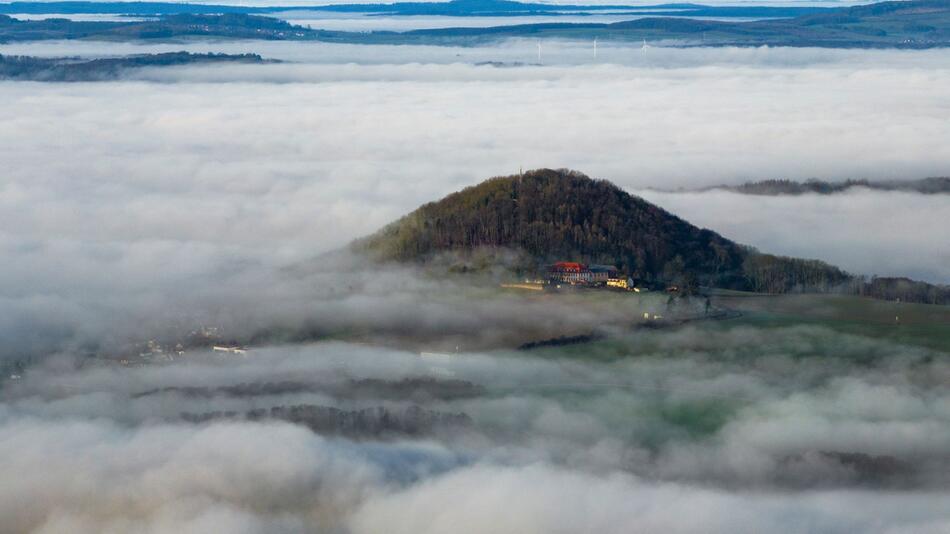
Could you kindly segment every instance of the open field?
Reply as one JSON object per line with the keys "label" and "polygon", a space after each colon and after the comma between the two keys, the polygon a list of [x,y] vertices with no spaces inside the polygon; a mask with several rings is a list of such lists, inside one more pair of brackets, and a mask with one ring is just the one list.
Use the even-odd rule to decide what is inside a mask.
{"label": "open field", "polygon": [[[330,333],[330,338],[402,347],[410,350],[442,352],[514,349],[527,344],[534,344],[528,352],[541,357],[610,360],[654,352],[667,334],[674,335],[683,331],[715,333],[750,327],[776,331],[791,328],[818,328],[831,332],[905,345],[945,351],[950,347],[950,307],[885,301],[845,295],[770,295],[716,290],[710,297],[710,310],[706,312],[704,296],[672,299],[664,292],[639,293],[581,288],[559,291],[540,291],[522,288],[517,284],[502,287],[485,279],[476,284],[450,275],[439,290],[425,293],[427,308],[461,310],[465,319],[454,321],[451,328],[416,329],[412,332],[372,329],[351,329]],[[504,310],[506,319],[496,318],[489,329],[482,324],[498,310]],[[752,344],[742,349],[747,358],[756,358],[757,345]],[[629,338],[637,338],[635,346],[630,345]]]}
{"label": "open field", "polygon": [[888,339],[896,342],[926,346],[946,350],[950,347],[950,307],[911,303],[903,303],[879,300],[855,296],[835,295],[765,295],[735,292],[723,292],[711,298],[714,306],[742,312],[743,316],[737,322],[765,326],[818,325],[849,333]]}

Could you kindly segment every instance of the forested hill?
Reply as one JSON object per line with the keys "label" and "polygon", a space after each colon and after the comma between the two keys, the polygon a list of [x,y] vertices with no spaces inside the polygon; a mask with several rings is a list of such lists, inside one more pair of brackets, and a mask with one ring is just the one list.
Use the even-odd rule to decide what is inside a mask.
{"label": "forested hill", "polygon": [[614,265],[649,282],[693,284],[739,289],[757,289],[776,292],[790,291],[794,288],[825,289],[848,282],[849,275],[822,262],[796,260],[763,255],[726,239],[710,230],[701,229],[638,197],[630,195],[609,182],[591,179],[579,173],[544,169],[508,177],[494,178],[423,206],[356,245],[386,260],[424,262],[444,252],[467,252],[486,247],[500,247],[526,252],[538,265],[559,260],[567,260]]}
{"label": "forested hill", "polygon": [[640,198],[631,195],[607,181],[595,180],[574,171],[541,169],[513,176],[493,178],[421,207],[373,235],[353,243],[353,247],[381,261],[425,263],[448,258],[493,257],[479,252],[504,250],[523,260],[514,267],[528,271],[559,260],[613,265],[652,285],[674,284],[689,288],[705,286],[772,293],[833,291],[928,303],[950,303],[950,288],[908,280],[854,276],[822,261],[773,256],[733,242],[710,230],[700,228]]}

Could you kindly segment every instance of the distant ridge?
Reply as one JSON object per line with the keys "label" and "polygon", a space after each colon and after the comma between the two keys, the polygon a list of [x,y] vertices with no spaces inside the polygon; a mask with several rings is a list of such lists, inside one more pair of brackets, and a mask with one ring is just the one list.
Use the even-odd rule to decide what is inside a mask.
{"label": "distant ridge", "polygon": [[850,180],[840,182],[832,182],[817,180],[809,180],[802,182],[787,180],[765,180],[750,182],[738,185],[719,185],[701,189],[696,191],[724,190],[743,194],[771,196],[813,194],[830,195],[844,192],[857,188],[862,188],[881,191],[893,191],[926,194],[950,194],[950,177],[933,177],[918,180],[898,181],[894,180],[890,181]]}
{"label": "distant ridge", "polygon": [[604,180],[594,180],[576,171],[541,169],[517,175],[493,178],[425,205],[370,236],[353,243],[352,248],[379,261],[424,264],[457,257],[465,259],[489,251],[507,251],[520,260],[509,267],[526,271],[537,270],[544,264],[562,260],[614,265],[655,287],[671,284],[687,288],[712,287],[772,293],[803,292],[845,292],[931,303],[950,303],[950,288],[902,279],[876,278],[869,281],[821,261],[774,256],[731,241],[708,229],[700,228]]}
{"label": "distant ridge", "polygon": [[392,16],[432,15],[462,17],[471,16],[519,16],[542,15],[554,17],[569,14],[597,13],[659,15],[675,17],[701,16],[705,17],[770,18],[791,17],[830,11],[836,8],[807,6],[712,6],[690,3],[645,5],[603,4],[551,4],[502,0],[453,0],[434,2],[414,2],[323,4],[315,2],[311,5],[257,6],[217,4],[202,4],[175,2],[121,1],[61,1],[39,2],[33,1],[0,3],[0,14],[74,14],[79,13],[136,15],[143,16],[177,14],[222,14],[226,13],[267,14],[301,10],[322,12],[386,14]]}
{"label": "distant ridge", "polygon": [[[740,21],[707,19],[734,16],[719,12],[731,8],[688,5],[674,14],[667,6],[650,11],[630,9],[622,14],[636,19],[614,23],[557,23],[517,24],[486,27],[451,27],[413,30],[404,32],[384,31],[365,32],[320,30],[294,25],[272,16],[272,8],[221,7],[217,13],[208,13],[205,8],[175,8],[168,4],[137,4],[142,10],[156,9],[155,20],[101,21],[75,21],[63,19],[21,20],[0,14],[0,42],[58,39],[139,40],[174,40],[184,38],[215,38],[320,41],[359,44],[400,44],[469,46],[522,37],[581,40],[601,39],[605,41],[636,43],[643,41],[666,46],[779,46],[841,48],[901,48],[918,49],[950,46],[950,0],[905,0],[799,14],[790,18],[771,18],[764,12],[751,17],[765,20]],[[457,13],[441,13],[450,16],[510,16],[514,20],[541,5],[469,0],[464,2],[431,4],[413,3],[394,4],[388,15],[433,14],[435,9],[459,9]],[[482,9],[486,5],[511,10],[513,5],[530,11],[494,11]],[[0,12],[12,13],[12,4],[0,4]],[[359,13],[370,4],[347,8]],[[344,10],[322,6],[320,11]],[[545,10],[544,15],[556,16],[555,12]],[[89,10],[101,4],[89,3]]]}
{"label": "distant ridge", "polygon": [[272,60],[264,60],[261,56],[254,54],[196,54],[185,52],[170,52],[166,53],[134,55],[121,57],[84,60],[73,58],[43,58],[28,56],[8,56],[0,55],[0,80],[52,82],[86,82],[115,80],[131,70],[137,69],[191,65],[202,65],[228,63],[260,64],[276,62]]}

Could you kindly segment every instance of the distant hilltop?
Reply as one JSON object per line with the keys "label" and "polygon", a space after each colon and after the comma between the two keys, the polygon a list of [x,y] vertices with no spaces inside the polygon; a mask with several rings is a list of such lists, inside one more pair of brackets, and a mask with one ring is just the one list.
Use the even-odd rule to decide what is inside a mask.
{"label": "distant hilltop", "polygon": [[494,269],[501,265],[516,272],[535,272],[562,261],[607,265],[656,287],[672,285],[688,289],[711,287],[769,293],[808,292],[841,292],[932,303],[950,303],[950,288],[896,278],[865,279],[818,260],[774,256],[731,241],[708,229],[701,229],[639,197],[633,196],[607,181],[592,179],[576,171],[541,169],[510,176],[493,178],[425,205],[370,236],[354,242],[351,248],[378,261],[424,264],[440,262],[462,272]]}
{"label": "distant hilltop", "polygon": [[689,274],[706,283],[730,287],[741,286],[741,266],[747,250],[709,230],[700,229],[648,202],[625,192],[607,181],[595,180],[575,171],[543,169],[512,176],[493,178],[423,206],[356,245],[384,261],[427,262],[447,253],[464,255],[480,249],[505,249],[525,255],[518,266],[551,264],[564,260],[587,263],[616,265],[620,269],[644,279],[657,280]]}
{"label": "distant hilltop", "polygon": [[950,177],[932,177],[923,179],[902,181],[897,180],[881,181],[857,180],[850,180],[839,182],[831,182],[819,180],[809,180],[802,182],[787,180],[765,180],[750,182],[738,185],[719,185],[698,190],[698,191],[723,190],[744,194],[770,196],[812,194],[828,195],[845,192],[855,188],[862,188],[883,191],[894,191],[924,194],[950,194]]}

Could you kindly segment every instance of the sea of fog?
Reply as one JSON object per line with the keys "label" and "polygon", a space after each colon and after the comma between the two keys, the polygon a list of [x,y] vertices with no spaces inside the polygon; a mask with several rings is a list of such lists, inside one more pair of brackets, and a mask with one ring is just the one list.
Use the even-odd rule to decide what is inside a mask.
{"label": "sea of fog", "polygon": [[472,27],[491,27],[526,24],[551,23],[611,23],[642,18],[637,15],[604,15],[584,14],[576,15],[500,17],[478,16],[455,17],[451,16],[384,16],[376,14],[367,15],[357,14],[330,14],[314,11],[301,10],[276,13],[273,15],[294,24],[314,29],[364,32],[379,31],[395,31],[399,32],[422,29]]}
{"label": "sea of fog", "polygon": [[[166,51],[256,53],[286,62],[142,70],[110,83],[0,83],[0,364],[19,376],[0,385],[0,530],[7,532],[294,532],[826,532],[935,533],[950,530],[950,431],[947,352],[812,324],[700,323],[671,330],[613,329],[609,338],[580,346],[523,351],[493,348],[532,328],[569,332],[627,320],[624,314],[665,313],[662,295],[640,308],[597,310],[477,291],[406,268],[380,268],[332,251],[431,200],[493,176],[539,167],[572,168],[611,181],[697,224],[765,251],[824,259],[858,273],[950,280],[950,203],[946,197],[856,190],[843,195],[766,198],[723,193],[661,193],[654,191],[770,178],[905,179],[947,175],[950,164],[950,51],[872,51],[758,48],[674,49],[600,45],[594,58],[592,43],[545,42],[540,66],[534,40],[517,40],[490,47],[353,46],[318,43],[198,42],[168,44],[51,42],[0,45],[0,54],[95,57]],[[124,367],[87,358],[210,325],[230,335],[284,331],[284,343],[255,344],[245,356],[190,349],[174,362]],[[343,432],[320,434],[260,413],[287,413],[295,405],[340,424]],[[410,417],[454,422],[409,433],[375,434],[366,426]],[[341,330],[366,343],[299,342]]]}
{"label": "sea of fog", "polygon": [[[381,31],[394,31],[401,32],[420,29],[474,27],[491,27],[521,24],[556,23],[611,23],[642,18],[648,15],[600,15],[596,14],[519,16],[515,17],[466,16],[462,17],[427,15],[401,16],[388,16],[376,14],[342,13],[311,11],[302,9],[275,13],[268,15],[285,20],[293,24],[317,30],[364,32]],[[124,22],[147,20],[147,18],[113,14],[80,14],[11,14],[13,18],[20,20],[41,20],[51,18],[61,18],[78,21]],[[749,19],[730,17],[721,20],[740,21]],[[720,20],[714,17],[703,17],[709,20]]]}
{"label": "sea of fog", "polygon": [[[536,65],[536,42],[518,39],[493,47],[468,48],[245,42],[162,44],[48,42],[0,45],[0,53],[91,57],[185,49],[197,52],[252,52],[287,61],[279,64],[202,66],[138,71],[119,82],[66,84],[0,83],[1,154],[5,167],[0,236],[7,252],[3,276],[31,287],[56,287],[33,263],[47,261],[44,251],[57,250],[60,259],[77,266],[92,260],[107,280],[119,257],[130,261],[143,246],[193,260],[163,269],[165,276],[200,276],[248,263],[289,264],[328,251],[375,230],[421,204],[489,177],[538,167],[572,168],[628,189],[694,187],[762,179],[905,179],[946,175],[950,160],[947,86],[950,82],[950,55],[945,51],[873,51],[757,48],[678,49],[600,46],[594,59],[591,43],[546,42],[542,66]],[[857,191],[844,196],[767,199],[727,194],[675,195],[640,193],[686,219],[763,250],[830,260],[858,274],[911,275],[935,282],[950,282],[950,230],[927,221],[950,220],[950,205],[944,197]],[[109,248],[116,257],[84,259],[91,246]],[[478,65],[492,60],[509,66]]]}
{"label": "sea of fog", "polygon": [[[820,327],[691,327],[673,331],[646,331],[571,351],[460,353],[435,359],[412,352],[339,343],[254,348],[245,356],[192,353],[175,364],[129,368],[89,365],[77,370],[65,356],[50,360],[0,392],[0,454],[7,482],[0,485],[0,512],[7,532],[433,532],[800,532],[944,532],[948,527],[950,419],[947,354],[844,334]],[[414,409],[465,416],[466,423],[413,435],[374,436],[357,421],[346,436],[314,434],[301,425],[245,419],[242,414],[288,406],[332,406],[344,411],[385,410],[395,418]],[[454,393],[408,394],[406,383],[428,376],[428,385],[453,384]],[[196,423],[189,414],[230,413]]]}

